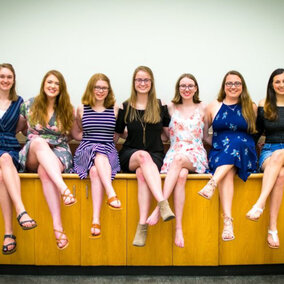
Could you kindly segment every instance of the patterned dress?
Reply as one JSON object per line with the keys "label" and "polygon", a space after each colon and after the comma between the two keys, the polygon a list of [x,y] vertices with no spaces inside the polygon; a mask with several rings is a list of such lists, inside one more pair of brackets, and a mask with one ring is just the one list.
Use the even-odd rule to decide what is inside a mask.
{"label": "patterned dress", "polygon": [[16,130],[17,124],[19,119],[20,107],[23,101],[22,97],[18,97],[17,101],[12,101],[9,107],[4,114],[0,120],[0,156],[1,156],[5,153],[9,153],[9,154],[12,158],[15,165],[17,169],[19,169],[19,165],[18,161],[19,157],[19,152],[21,148],[20,144],[16,138]]}
{"label": "patterned dress", "polygon": [[112,108],[107,109],[102,112],[97,112],[92,109],[89,105],[84,105],[84,108],[82,120],[83,134],[83,138],[80,144],[75,153],[74,160],[74,170],[80,177],[82,179],[86,178],[88,174],[90,169],[94,164],[94,160],[97,152],[103,154],[107,156],[112,170],[111,178],[113,180],[116,174],[120,169],[118,154],[115,147],[113,139],[115,126],[116,122],[114,111],[114,109]]}
{"label": "patterned dress", "polygon": [[32,139],[40,137],[46,140],[54,153],[57,157],[62,163],[64,167],[64,172],[68,173],[72,169],[73,163],[72,154],[70,148],[68,144],[68,136],[60,132],[57,125],[56,118],[56,113],[54,112],[47,125],[45,126],[38,124],[33,127],[30,123],[30,109],[34,101],[34,97],[25,102],[21,105],[20,114],[27,120],[28,128],[27,136],[27,140],[25,145],[19,154],[19,160],[21,167],[21,172],[26,171],[26,163],[27,157]]}
{"label": "patterned dress", "polygon": [[183,118],[178,110],[175,110],[172,116],[169,126],[170,141],[171,143],[170,147],[164,159],[163,165],[161,169],[161,173],[167,173],[169,169],[175,155],[177,154],[181,154],[185,155],[195,168],[195,173],[204,173],[208,167],[207,154],[202,142],[203,134],[204,123],[201,116],[198,106],[193,113],[189,118]]}
{"label": "patterned dress", "polygon": [[237,174],[245,182],[250,174],[256,171],[257,165],[257,156],[253,136],[247,132],[247,123],[242,115],[240,104],[230,105],[222,104],[222,105],[215,118],[212,124],[213,130],[212,148],[209,154],[209,164],[210,170],[213,174],[218,166],[225,165],[234,165],[237,169]]}

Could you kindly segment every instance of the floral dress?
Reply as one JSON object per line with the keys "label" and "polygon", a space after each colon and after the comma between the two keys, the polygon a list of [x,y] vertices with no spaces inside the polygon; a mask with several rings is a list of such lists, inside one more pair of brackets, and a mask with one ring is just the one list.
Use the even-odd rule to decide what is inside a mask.
{"label": "floral dress", "polygon": [[34,101],[34,97],[26,101],[21,105],[20,113],[27,121],[28,127],[27,136],[27,140],[25,145],[22,149],[19,154],[19,160],[21,167],[21,172],[26,171],[26,163],[27,157],[29,150],[31,141],[36,137],[40,137],[46,140],[52,150],[64,166],[64,172],[70,172],[73,166],[72,155],[70,148],[68,144],[68,136],[60,132],[57,125],[56,118],[56,113],[54,112],[47,125],[45,126],[38,124],[33,127],[30,123],[30,109]]}
{"label": "floral dress", "polygon": [[167,173],[169,169],[175,155],[177,154],[181,154],[185,155],[195,168],[195,173],[205,173],[208,167],[207,154],[202,142],[203,134],[204,123],[201,116],[199,108],[196,108],[192,115],[188,118],[183,118],[178,110],[175,110],[172,116],[169,126],[170,141],[171,143],[170,147],[164,159],[163,165],[161,169],[161,173]]}

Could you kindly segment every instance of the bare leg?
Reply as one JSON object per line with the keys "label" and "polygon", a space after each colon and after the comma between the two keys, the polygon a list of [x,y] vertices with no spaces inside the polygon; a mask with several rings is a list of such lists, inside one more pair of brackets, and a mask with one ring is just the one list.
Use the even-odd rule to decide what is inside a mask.
{"label": "bare leg", "polygon": [[180,172],[174,191],[174,203],[176,219],[176,223],[175,242],[176,246],[180,247],[184,247],[184,240],[182,226],[182,221],[183,211],[185,199],[185,186],[188,174],[188,169],[183,168]]}
{"label": "bare leg", "polygon": [[284,150],[277,150],[275,151],[274,151],[271,157],[267,158],[264,162],[262,167],[264,170],[264,172],[262,184],[261,193],[258,199],[255,204],[255,207],[258,208],[263,209],[261,210],[250,210],[247,214],[248,217],[253,220],[257,220],[261,215],[262,214],[262,210],[265,208],[266,201],[269,195],[273,188],[281,170],[284,165]]}
{"label": "bare leg", "polygon": [[[10,155],[5,153],[0,158],[0,168],[2,172],[2,179],[6,189],[14,205],[16,212],[17,217],[20,213],[25,212],[25,208],[21,198],[21,190],[20,179],[17,171],[15,167],[11,156]],[[20,221],[26,221],[30,220],[32,222],[29,222],[23,223],[23,226],[28,227],[32,227],[35,223],[28,214],[26,214],[21,217]]]}
{"label": "bare leg", "polygon": [[232,215],[231,213],[232,209],[232,205],[234,190],[234,177],[236,172],[236,168],[232,168],[223,178],[219,183],[218,187],[219,189],[219,194],[222,207],[223,211],[224,221],[224,228],[222,236],[223,240],[230,240],[234,239],[233,229],[232,224]]}
{"label": "bare leg", "polygon": [[[101,208],[103,197],[104,189],[97,170],[95,166],[93,166],[90,170],[89,174],[91,182],[92,199],[93,207],[93,215],[92,224],[99,224],[100,226],[100,216]],[[96,235],[100,234],[100,229],[96,228],[91,228],[91,234]]]}
{"label": "bare leg", "polygon": [[158,169],[156,165],[153,161],[149,153],[141,150],[136,152],[131,156],[129,164],[129,169],[133,171],[135,171],[139,166],[141,170],[144,178],[147,184],[155,199],[159,202],[164,200],[164,199],[161,187],[161,180],[160,175]]}
{"label": "bare leg", "polygon": [[[56,186],[50,178],[43,166],[39,165],[38,168],[38,173],[42,183],[43,192],[52,216],[54,230],[56,230],[63,233],[63,229],[61,217],[61,201],[60,194]],[[68,242],[68,240],[62,240],[58,243],[58,247],[61,248],[65,246]],[[57,239],[58,238],[61,237],[59,233],[55,231],[55,235]],[[59,163],[58,159],[57,161],[56,160],[57,164]]]}
{"label": "bare leg", "polygon": [[[283,196],[284,182],[284,167],[281,168],[281,169],[278,177],[271,193],[270,206],[270,215],[269,230],[273,231],[277,231],[277,221],[280,208]],[[271,247],[279,247],[280,243],[279,242],[279,237],[276,243],[273,239],[271,234],[268,234],[268,236],[267,240]]]}
{"label": "bare leg", "polygon": [[[175,155],[165,179],[163,193],[164,199],[168,199],[177,183],[180,174],[182,169],[185,168],[191,171],[195,171],[195,169],[190,161],[185,156],[181,154],[176,154],[178,155]],[[150,225],[154,225],[158,223],[160,216],[160,211],[158,206],[157,206],[149,217],[148,216],[147,223]]]}
{"label": "bare leg", "polygon": [[[111,176],[111,166],[110,164],[107,156],[99,153],[97,153],[95,159],[95,165],[100,179],[105,189],[106,193],[109,199],[110,198],[116,196],[116,194],[112,185]],[[121,205],[120,201],[118,199],[111,202],[110,202],[113,207],[115,207],[119,208]]]}

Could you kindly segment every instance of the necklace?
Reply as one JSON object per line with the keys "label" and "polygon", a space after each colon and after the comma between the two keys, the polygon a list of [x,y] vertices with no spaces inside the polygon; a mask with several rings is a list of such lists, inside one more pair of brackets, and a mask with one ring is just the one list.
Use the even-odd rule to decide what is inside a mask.
{"label": "necklace", "polygon": [[[227,107],[233,111],[235,111],[235,110],[238,105],[239,104],[234,104],[236,105],[227,105]],[[233,106],[233,107],[232,108],[232,106]]]}
{"label": "necklace", "polygon": [[146,123],[145,123],[142,115],[142,118],[139,111],[137,111],[137,116],[139,121],[140,121],[143,131],[143,141],[142,139],[144,147],[146,147]]}

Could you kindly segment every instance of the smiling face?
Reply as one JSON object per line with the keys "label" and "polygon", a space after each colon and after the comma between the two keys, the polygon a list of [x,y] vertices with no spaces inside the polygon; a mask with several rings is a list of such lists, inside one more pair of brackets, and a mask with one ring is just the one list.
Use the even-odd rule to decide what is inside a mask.
{"label": "smiling face", "polygon": [[240,77],[236,75],[230,74],[226,77],[225,84],[225,91],[226,97],[228,97],[234,99],[239,98],[243,90],[242,86],[242,82]]}
{"label": "smiling face", "polygon": [[179,91],[180,95],[184,101],[185,100],[189,99],[193,100],[193,97],[196,92],[197,88],[196,84],[195,84],[194,80],[191,79],[187,77],[185,77],[181,79],[179,83]]}
{"label": "smiling face", "polygon": [[141,71],[138,71],[134,79],[135,83],[135,89],[137,93],[142,94],[147,94],[150,92],[152,84],[151,79],[151,75],[144,71],[139,70]]}
{"label": "smiling face", "polygon": [[46,79],[44,83],[44,92],[48,97],[53,98],[57,96],[60,92],[60,83],[58,79],[55,75],[51,74]]}
{"label": "smiling face", "polygon": [[274,76],[273,81],[273,86],[274,90],[277,95],[284,95],[284,73]]}
{"label": "smiling face", "polygon": [[11,88],[13,87],[14,81],[14,76],[12,72],[12,71],[7,68],[1,68],[0,71],[0,90],[4,92],[10,92]]}
{"label": "smiling face", "polygon": [[93,92],[94,92],[95,99],[97,102],[102,101],[104,101],[107,96],[108,96],[109,92],[109,86],[107,82],[103,80],[99,80],[95,83]]}

